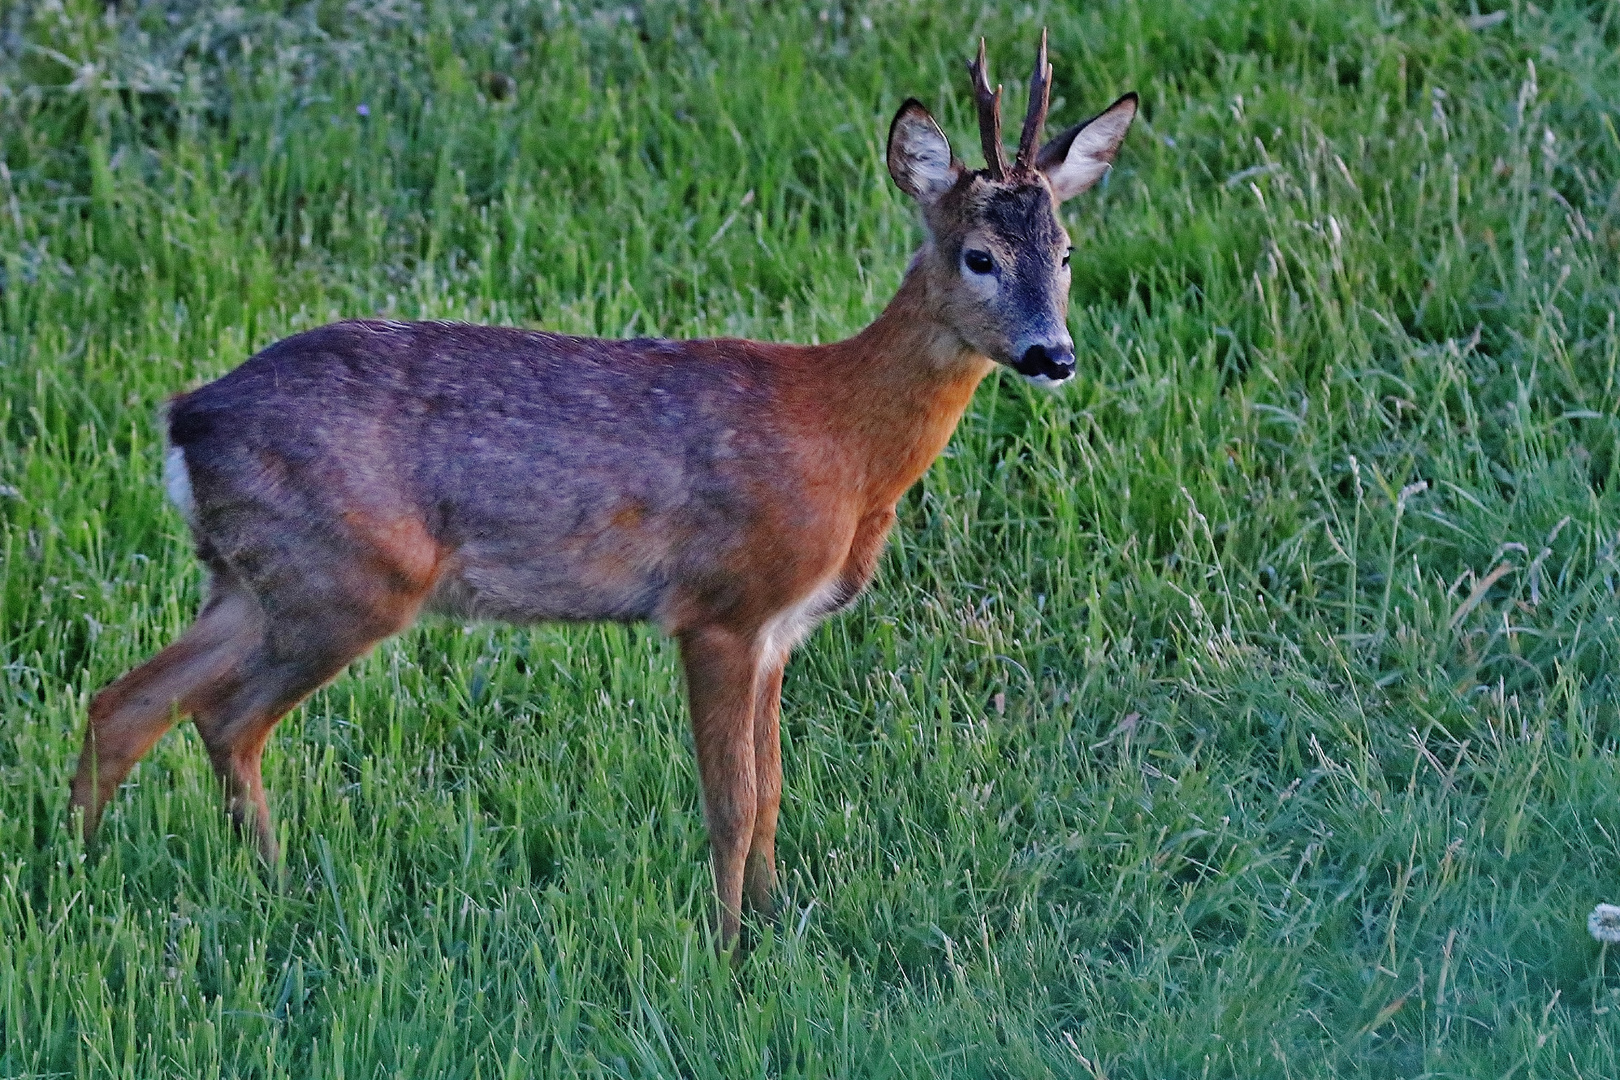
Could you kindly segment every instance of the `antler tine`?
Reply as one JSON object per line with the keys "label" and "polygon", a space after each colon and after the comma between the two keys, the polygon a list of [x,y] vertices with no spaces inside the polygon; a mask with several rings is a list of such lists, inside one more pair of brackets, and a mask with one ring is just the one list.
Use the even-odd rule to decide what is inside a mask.
{"label": "antler tine", "polygon": [[968,66],[972,78],[979,120],[981,139],[988,171],[993,179],[1000,180],[1005,178],[1008,168],[1000,133],[1001,123],[999,110],[1001,90],[999,84],[992,92],[987,75],[985,40],[981,38],[977,59]]}
{"label": "antler tine", "polygon": [[1016,172],[1025,172],[1031,169],[1038,153],[1041,134],[1044,128],[1049,104],[1053,69],[1048,61],[1047,40],[1047,30],[1043,28],[1035,65],[1031,78],[1028,109],[1022,130],[1014,167]]}

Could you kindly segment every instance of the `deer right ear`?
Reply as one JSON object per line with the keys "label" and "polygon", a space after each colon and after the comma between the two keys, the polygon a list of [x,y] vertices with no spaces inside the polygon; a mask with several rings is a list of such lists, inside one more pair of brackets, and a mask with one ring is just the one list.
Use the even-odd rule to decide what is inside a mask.
{"label": "deer right ear", "polygon": [[1040,150],[1035,163],[1051,185],[1056,199],[1060,203],[1088,189],[1109,170],[1138,110],[1138,95],[1133,92],[1124,95],[1102,113],[1058,136]]}
{"label": "deer right ear", "polygon": [[952,187],[962,170],[961,164],[955,161],[947,139],[925,107],[915,99],[907,99],[892,121],[888,138],[887,163],[892,179],[901,190],[925,205],[933,203]]}

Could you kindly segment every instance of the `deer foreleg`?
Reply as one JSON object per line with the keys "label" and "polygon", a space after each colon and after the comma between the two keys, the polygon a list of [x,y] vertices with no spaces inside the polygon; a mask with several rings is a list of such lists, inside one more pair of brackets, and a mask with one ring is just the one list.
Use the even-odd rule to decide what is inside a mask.
{"label": "deer foreleg", "polygon": [[705,812],[710,838],[713,873],[719,905],[719,941],[723,948],[732,944],[739,932],[744,869],[755,832],[758,804],[754,720],[761,676],[760,642],[754,637],[715,626],[688,631],[680,635]]}
{"label": "deer foreleg", "polygon": [[753,744],[756,798],[756,814],[744,873],[743,892],[753,910],[766,914],[774,911],[776,900],[775,840],[782,786],[782,761],[780,737],[780,716],[781,694],[786,657],[785,653],[773,658],[769,657],[758,683],[753,715]]}

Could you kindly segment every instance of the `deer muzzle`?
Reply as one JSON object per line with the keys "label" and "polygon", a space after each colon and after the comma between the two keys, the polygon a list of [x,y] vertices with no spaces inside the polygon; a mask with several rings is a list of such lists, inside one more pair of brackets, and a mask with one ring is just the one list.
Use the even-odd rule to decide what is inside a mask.
{"label": "deer muzzle", "polygon": [[1021,375],[1038,383],[1047,384],[1061,383],[1072,377],[1075,371],[1075,358],[1072,343],[1067,341],[1031,344],[1010,366]]}

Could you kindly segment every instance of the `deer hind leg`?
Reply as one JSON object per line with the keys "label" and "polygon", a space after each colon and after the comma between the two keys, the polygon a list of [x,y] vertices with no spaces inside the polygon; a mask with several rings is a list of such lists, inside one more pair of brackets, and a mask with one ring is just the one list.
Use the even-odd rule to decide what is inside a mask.
{"label": "deer hind leg", "polygon": [[232,677],[215,685],[207,699],[196,702],[195,720],[225,794],[228,810],[239,831],[251,829],[268,864],[279,864],[279,852],[262,778],[262,755],[272,729],[288,712],[381,640],[405,628],[414,620],[431,585],[431,579],[407,582],[378,564],[357,560],[345,570],[295,579],[289,575],[271,584],[264,601],[267,623],[261,644]]}
{"label": "deer hind leg", "polygon": [[775,658],[769,658],[759,679],[754,708],[752,736],[755,768],[756,810],[752,835],[744,872],[743,890],[750,907],[763,914],[774,914],[777,901],[777,877],[775,861],[775,839],[782,788],[782,761],[780,737],[781,693],[786,657],[785,653]]}
{"label": "deer hind leg", "polygon": [[225,790],[225,806],[239,832],[252,831],[266,862],[273,866],[281,861],[261,770],[264,747],[278,721],[362,653],[365,646],[341,649],[322,649],[321,654],[278,654],[271,648],[262,649],[244,665],[245,670],[196,711],[196,722],[214,770]]}
{"label": "deer hind leg", "polygon": [[755,637],[715,626],[685,631],[679,637],[687,680],[690,709],[711,849],[712,867],[719,907],[718,936],[722,948],[733,944],[739,932],[745,864],[752,844],[758,809],[754,725],[755,705],[762,673],[759,643]]}
{"label": "deer hind leg", "polygon": [[105,806],[136,763],[145,755],[181,714],[191,713],[213,685],[228,677],[238,664],[260,644],[263,617],[254,598],[228,579],[217,578],[212,593],[194,624],[176,641],[99,692],[93,700],[77,771],[71,786],[70,807],[83,812],[82,829],[86,843],[93,839]]}
{"label": "deer hind leg", "polygon": [[263,750],[274,725],[315,689],[339,673],[364,647],[339,650],[323,649],[318,656],[308,652],[290,655],[265,645],[246,661],[237,676],[217,686],[211,699],[200,704],[194,717],[224,791],[228,811],[238,831],[252,830],[265,860],[271,865],[279,863],[279,853],[262,780],[261,767]]}

